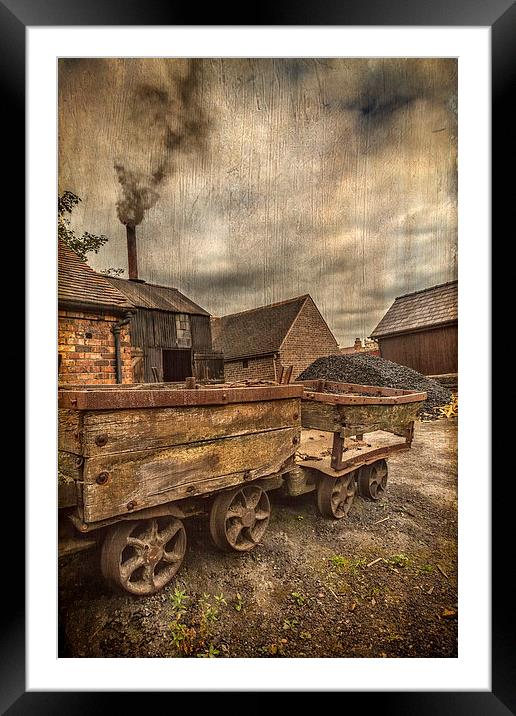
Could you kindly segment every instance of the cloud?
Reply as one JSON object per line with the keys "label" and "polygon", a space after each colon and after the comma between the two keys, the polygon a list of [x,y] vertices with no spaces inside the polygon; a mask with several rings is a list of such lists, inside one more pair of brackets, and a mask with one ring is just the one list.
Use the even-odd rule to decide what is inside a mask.
{"label": "cloud", "polygon": [[[137,228],[140,275],[147,280],[176,286],[215,314],[234,312],[309,292],[343,345],[369,334],[396,295],[455,278],[457,267],[456,148],[456,60],[443,59],[243,59],[196,59],[196,97],[208,126],[202,152],[180,151],[174,159],[174,170],[160,186],[160,197]],[[124,120],[128,102],[142,86],[158,87],[170,99],[189,62],[171,59],[103,60],[61,61],[59,80],[60,145],[59,190],[71,189],[84,199],[73,218],[76,227],[110,236],[110,242],[90,261],[96,269],[126,265],[125,230],[116,217],[118,185],[113,163],[122,150],[137,158],[146,156]],[[156,124],[163,127],[175,122],[173,102]],[[159,147],[144,144],[151,163],[159,156]]]}

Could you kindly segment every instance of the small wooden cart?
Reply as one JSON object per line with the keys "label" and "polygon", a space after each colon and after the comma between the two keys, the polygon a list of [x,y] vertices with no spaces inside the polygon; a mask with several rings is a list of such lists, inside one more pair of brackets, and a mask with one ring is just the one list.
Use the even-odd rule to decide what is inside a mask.
{"label": "small wooden cart", "polygon": [[166,585],[178,571],[187,548],[183,520],[194,514],[209,513],[211,534],[215,543],[224,550],[249,551],[261,540],[271,515],[267,490],[282,486],[283,475],[294,468],[301,430],[300,399],[304,386],[270,384],[197,386],[191,380],[187,389],[184,384],[141,384],[106,386],[69,386],[59,389],[59,467],[60,555],[87,548],[102,539],[101,570],[108,581],[135,595],[152,594]]}
{"label": "small wooden cart", "polygon": [[347,515],[357,491],[365,499],[378,500],[386,489],[388,474],[387,457],[395,451],[410,449],[413,437],[414,423],[427,393],[372,386],[317,380],[303,381],[304,391],[301,405],[302,437],[297,456],[297,469],[286,476],[284,488],[289,495],[296,495],[316,490],[319,510],[325,516],[341,519]]}

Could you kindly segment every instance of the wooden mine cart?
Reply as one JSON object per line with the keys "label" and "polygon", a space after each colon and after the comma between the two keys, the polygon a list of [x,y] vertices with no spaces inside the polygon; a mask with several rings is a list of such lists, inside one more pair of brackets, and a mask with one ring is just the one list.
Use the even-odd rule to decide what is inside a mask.
{"label": "wooden mine cart", "polygon": [[274,384],[197,386],[189,379],[189,389],[183,384],[144,384],[101,386],[69,386],[59,389],[59,469],[60,555],[90,547],[102,539],[101,566],[104,576],[115,585],[135,595],[152,594],[166,585],[178,571],[186,551],[186,534],[182,520],[194,514],[209,513],[211,536],[221,549],[249,551],[261,540],[269,522],[270,508],[267,490],[282,486],[282,475],[295,468],[295,454],[300,442],[300,402],[303,386]]}
{"label": "wooden mine cart", "polygon": [[414,422],[427,395],[422,392],[316,380],[303,382],[304,390],[301,406],[302,437],[297,456],[297,468],[286,476],[284,488],[289,495],[296,495],[316,490],[318,506],[322,515],[339,519],[346,516],[357,492],[366,499],[378,500],[386,489],[388,473],[387,458],[392,452],[411,448],[414,429]]}

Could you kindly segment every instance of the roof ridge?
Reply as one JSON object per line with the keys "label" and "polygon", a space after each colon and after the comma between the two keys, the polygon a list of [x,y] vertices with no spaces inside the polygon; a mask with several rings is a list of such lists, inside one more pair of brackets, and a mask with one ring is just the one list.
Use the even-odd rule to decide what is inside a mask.
{"label": "roof ridge", "polygon": [[310,294],[307,293],[288,299],[263,306],[256,307],[252,309],[248,309],[241,311],[235,313],[227,314],[223,316],[213,317],[221,319],[250,313],[260,311],[266,309],[272,308],[290,303],[292,303],[301,299],[305,299],[310,297]]}
{"label": "roof ridge", "polygon": [[[181,292],[177,287],[173,286],[167,286],[162,284],[158,284],[152,283],[145,280],[141,281],[133,281],[133,283],[138,283],[145,286],[145,285],[154,287],[159,288],[165,288],[169,290],[173,290]],[[107,278],[121,281],[130,282],[131,279],[118,276],[107,276]]]}
{"label": "roof ridge", "polygon": [[458,279],[454,280],[435,285],[426,288],[411,292],[395,297],[395,301],[401,298],[405,298],[406,297],[415,295],[433,290],[439,288],[449,285],[456,284],[458,283]]}

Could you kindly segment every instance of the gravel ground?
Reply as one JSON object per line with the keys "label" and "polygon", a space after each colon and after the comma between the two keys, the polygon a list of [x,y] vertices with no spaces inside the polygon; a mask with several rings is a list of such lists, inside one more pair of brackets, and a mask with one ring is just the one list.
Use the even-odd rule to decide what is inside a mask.
{"label": "gravel ground", "polygon": [[222,554],[211,543],[206,519],[192,518],[187,523],[189,549],[176,581],[160,593],[144,599],[111,592],[100,576],[98,549],[63,559],[59,572],[60,606],[60,657],[163,657],[196,656],[273,658],[280,657],[457,657],[457,502],[456,419],[417,423],[413,448],[389,459],[389,487],[381,502],[367,502],[357,496],[346,520],[335,521],[322,518],[317,512],[314,493],[282,501],[271,492],[272,517],[262,544],[249,554]]}
{"label": "gravel ground", "polygon": [[336,355],[319,358],[297,377],[301,380],[326,379],[332,381],[354,383],[365,385],[379,386],[427,392],[427,399],[423,405],[421,412],[427,417],[434,417],[434,409],[449,403],[452,393],[447,387],[411,369],[380,357],[363,354],[352,354],[348,355]]}

